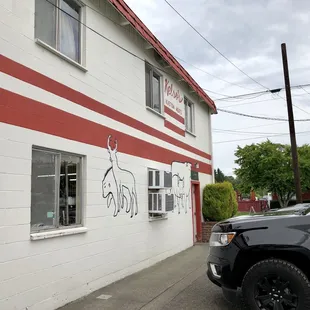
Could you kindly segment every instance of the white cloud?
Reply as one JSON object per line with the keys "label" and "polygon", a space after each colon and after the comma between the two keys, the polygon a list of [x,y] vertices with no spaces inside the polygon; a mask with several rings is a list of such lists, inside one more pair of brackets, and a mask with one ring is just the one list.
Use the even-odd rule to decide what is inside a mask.
{"label": "white cloud", "polygon": [[[258,1],[238,0],[234,1],[224,0],[211,1],[199,0],[169,0],[172,5],[222,52],[237,65],[259,82],[269,88],[284,87],[281,51],[281,43],[286,42],[288,51],[291,85],[310,83],[308,58],[310,58],[310,37],[307,32],[310,27],[310,18],[308,13],[310,9],[310,4],[308,0],[274,0]],[[184,22],[163,0],[125,0],[128,4],[173,55],[177,56],[205,71],[229,81],[240,84],[247,88],[257,90],[265,90],[236,69],[217,53]],[[240,141],[218,144],[214,144],[214,156],[215,166],[226,172],[232,172],[234,167],[234,153],[238,144],[242,146],[251,143],[260,142],[264,140],[251,139],[255,135],[239,134],[226,134],[213,132],[213,142],[233,140]],[[255,131],[271,133],[288,132],[288,124],[238,117],[223,113],[213,116],[212,124],[214,128],[229,130],[248,128],[244,131]],[[222,101],[216,102],[219,107],[237,104],[255,102],[228,108],[242,113],[288,117],[284,99],[276,100],[271,96],[264,96],[252,100],[232,101]],[[218,93],[232,95],[247,93],[252,91],[225,83],[181,62],[182,64],[202,87]],[[310,95],[299,89],[293,91],[293,103],[310,113]],[[310,131],[310,122],[296,124],[296,132]],[[310,115],[294,107],[295,118],[310,118]],[[297,135],[298,144],[310,143],[310,135]],[[289,135],[282,137],[275,137],[269,139],[289,144]],[[212,93],[207,94],[212,98],[221,97]],[[281,96],[285,98],[285,92],[281,91]],[[310,94],[310,86],[306,89]]]}

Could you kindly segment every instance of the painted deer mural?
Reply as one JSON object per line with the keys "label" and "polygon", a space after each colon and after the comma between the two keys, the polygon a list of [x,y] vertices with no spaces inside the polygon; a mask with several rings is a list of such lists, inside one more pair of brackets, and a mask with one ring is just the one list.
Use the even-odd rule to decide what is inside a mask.
{"label": "painted deer mural", "polygon": [[191,176],[190,178],[191,165],[188,163],[172,162],[172,192],[174,196],[174,209],[177,208],[180,215],[181,206],[187,214],[187,210],[191,207],[190,193],[191,187]]}
{"label": "painted deer mural", "polygon": [[107,207],[109,208],[112,204],[114,207],[114,211],[113,216],[116,217],[121,210],[125,208],[126,212],[131,213],[131,217],[138,214],[138,205],[136,187],[136,181],[133,173],[128,170],[121,168],[118,161],[117,152],[118,143],[115,139],[115,146],[113,150],[111,147],[111,135],[109,135],[107,143],[107,148],[109,155],[109,159],[111,163],[111,167],[107,170],[102,181],[102,194],[103,198],[107,199]]}

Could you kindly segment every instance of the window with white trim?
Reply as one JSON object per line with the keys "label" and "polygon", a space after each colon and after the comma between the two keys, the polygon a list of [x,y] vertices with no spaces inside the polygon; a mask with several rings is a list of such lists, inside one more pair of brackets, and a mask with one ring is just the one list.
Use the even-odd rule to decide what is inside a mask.
{"label": "window with white trim", "polygon": [[81,6],[77,0],[35,0],[35,37],[56,50],[78,63],[81,63]]}
{"label": "window with white trim", "polygon": [[37,148],[33,148],[32,153],[31,197],[31,232],[35,232],[59,229],[57,228],[76,227],[82,225],[82,167],[83,157],[78,155],[71,154],[58,151],[53,151]]}
{"label": "window with white trim", "polygon": [[161,76],[153,67],[146,63],[145,68],[146,92],[146,106],[150,108],[159,113],[162,113],[162,94],[161,89],[162,89],[161,85],[162,81]]}
{"label": "window with white trim", "polygon": [[186,130],[190,132],[190,133],[194,133],[195,129],[194,122],[194,104],[189,100],[185,97],[184,98],[185,118],[185,124]]}

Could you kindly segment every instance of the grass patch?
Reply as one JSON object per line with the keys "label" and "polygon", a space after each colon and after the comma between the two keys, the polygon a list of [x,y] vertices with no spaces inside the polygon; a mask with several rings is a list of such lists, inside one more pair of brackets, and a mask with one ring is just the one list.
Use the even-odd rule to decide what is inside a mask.
{"label": "grass patch", "polygon": [[235,217],[245,215],[250,215],[250,213],[246,211],[240,212],[239,210],[236,215],[235,216]]}

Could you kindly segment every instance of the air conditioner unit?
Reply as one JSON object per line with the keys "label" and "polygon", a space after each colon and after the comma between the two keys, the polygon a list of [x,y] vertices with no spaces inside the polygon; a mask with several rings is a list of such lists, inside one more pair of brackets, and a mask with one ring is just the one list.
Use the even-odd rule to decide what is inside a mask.
{"label": "air conditioner unit", "polygon": [[148,172],[148,187],[151,189],[156,189],[167,188],[172,187],[172,174],[169,172],[164,171],[160,170],[149,169]]}
{"label": "air conditioner unit", "polygon": [[164,214],[168,212],[173,210],[173,195],[171,194],[167,194],[165,190],[159,190],[161,191],[153,192],[149,192],[148,197],[148,199],[149,213],[156,214]]}

